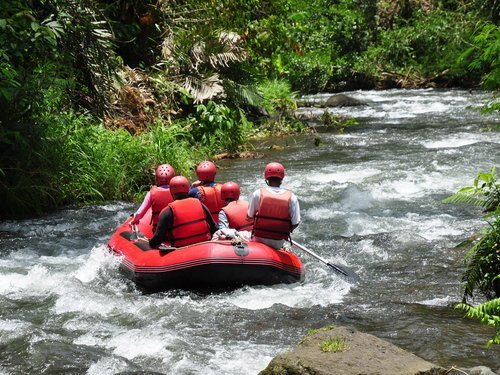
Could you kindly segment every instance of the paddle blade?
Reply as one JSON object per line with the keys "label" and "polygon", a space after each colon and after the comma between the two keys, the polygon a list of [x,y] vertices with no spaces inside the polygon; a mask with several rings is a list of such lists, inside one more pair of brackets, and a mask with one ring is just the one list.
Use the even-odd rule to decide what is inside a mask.
{"label": "paddle blade", "polygon": [[327,265],[335,270],[339,274],[347,279],[351,282],[358,282],[360,281],[360,277],[353,271],[343,266],[342,267],[328,262]]}

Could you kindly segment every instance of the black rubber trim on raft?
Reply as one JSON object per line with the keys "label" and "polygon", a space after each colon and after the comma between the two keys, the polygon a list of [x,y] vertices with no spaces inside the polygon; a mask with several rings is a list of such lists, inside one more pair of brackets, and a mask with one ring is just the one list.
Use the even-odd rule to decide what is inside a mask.
{"label": "black rubber trim on raft", "polygon": [[228,289],[232,289],[247,285],[263,285],[288,284],[302,281],[304,278],[304,273],[291,273],[279,268],[261,263],[252,265],[244,264],[208,264],[184,269],[180,269],[170,272],[135,272],[123,266],[119,267],[126,277],[132,280],[142,289],[146,291],[156,291],[172,289],[190,289],[199,290],[217,288]]}

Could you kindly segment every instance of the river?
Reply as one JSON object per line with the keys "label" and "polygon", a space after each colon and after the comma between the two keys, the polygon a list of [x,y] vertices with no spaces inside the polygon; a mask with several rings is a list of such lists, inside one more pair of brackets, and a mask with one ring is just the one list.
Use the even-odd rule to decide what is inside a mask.
{"label": "river", "polygon": [[[359,284],[351,285],[310,255],[298,251],[307,270],[304,283],[246,288],[208,296],[179,291],[144,295],[118,273],[118,260],[108,252],[105,244],[116,227],[138,206],[121,202],[64,210],[38,219],[0,222],[0,374],[75,374],[104,375],[128,371],[153,371],[165,374],[258,374],[276,354],[291,349],[309,329],[335,324],[346,325],[377,336],[444,367],[485,365],[494,369],[500,369],[500,348],[485,349],[485,343],[493,334],[493,330],[465,317],[452,307],[461,299],[462,260],[467,249],[455,246],[485,225],[477,209],[440,202],[459,188],[471,184],[478,171],[486,171],[500,162],[500,133],[490,130],[500,123],[499,116],[481,116],[474,107],[488,99],[489,93],[454,90],[355,91],[346,94],[371,102],[369,106],[340,108],[334,112],[358,118],[360,124],[339,135],[320,130],[318,134],[266,139],[255,144],[265,155],[260,159],[223,160],[220,164],[218,179],[239,181],[246,197],[263,184],[262,171],[267,161],[281,161],[286,167],[284,186],[298,194],[303,219],[293,238],[333,263],[348,266],[362,278]],[[273,144],[285,146],[280,150],[269,150]],[[316,148],[314,138],[322,139]]]}

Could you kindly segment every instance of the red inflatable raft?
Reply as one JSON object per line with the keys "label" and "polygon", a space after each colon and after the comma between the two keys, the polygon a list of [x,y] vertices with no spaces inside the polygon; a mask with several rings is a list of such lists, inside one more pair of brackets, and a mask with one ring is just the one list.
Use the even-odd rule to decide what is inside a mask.
{"label": "red inflatable raft", "polygon": [[[131,229],[129,217],[113,234],[108,244],[109,249],[122,257],[120,268],[124,275],[136,283],[140,288],[150,291],[156,291],[176,288],[183,289],[194,289],[233,288],[245,285],[269,285],[283,283],[294,283],[304,279],[304,270],[301,261],[293,252],[284,250],[276,250],[264,244],[252,241],[236,243],[229,241],[209,241],[178,248],[171,248],[167,242],[159,249],[150,248],[146,241],[136,240],[137,234]],[[151,238],[150,211],[142,219],[138,226],[139,231]]]}

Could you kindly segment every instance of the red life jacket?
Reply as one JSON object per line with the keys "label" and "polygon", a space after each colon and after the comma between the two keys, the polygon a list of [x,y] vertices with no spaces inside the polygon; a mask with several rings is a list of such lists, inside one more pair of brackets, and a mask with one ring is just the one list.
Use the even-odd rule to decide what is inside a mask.
{"label": "red life jacket", "polygon": [[184,246],[204,241],[210,240],[211,236],[209,224],[207,223],[204,210],[200,201],[195,198],[184,198],[186,199],[176,200],[167,206],[171,208],[173,216],[173,226],[170,233],[170,239],[173,246],[178,247]]}
{"label": "red life jacket", "polygon": [[198,188],[202,197],[201,201],[209,210],[213,217],[215,222],[218,224],[218,215],[224,204],[221,197],[221,185],[217,183],[214,187],[206,186],[199,186]]}
{"label": "red life jacket", "polygon": [[247,218],[247,214],[249,203],[243,200],[236,200],[238,201],[233,201],[221,209],[225,212],[225,213],[228,220],[229,228],[233,228],[237,230],[244,230],[251,231],[253,227],[253,220]]}
{"label": "red life jacket", "polygon": [[168,204],[174,201],[169,189],[161,189],[156,186],[153,186],[150,191],[151,206],[152,212],[151,220],[150,224],[154,227],[158,226],[157,225],[160,213],[164,208],[168,206]]}
{"label": "red life jacket", "polygon": [[275,194],[270,192],[266,189],[260,189],[260,204],[258,210],[255,215],[253,233],[256,236],[269,239],[288,239],[291,232],[291,219],[289,211],[291,196],[292,198],[292,192],[286,191],[280,194]]}

